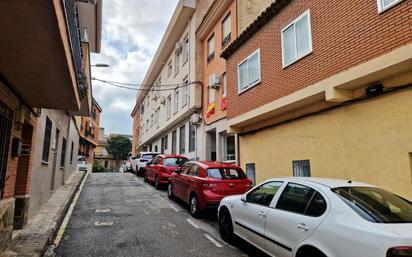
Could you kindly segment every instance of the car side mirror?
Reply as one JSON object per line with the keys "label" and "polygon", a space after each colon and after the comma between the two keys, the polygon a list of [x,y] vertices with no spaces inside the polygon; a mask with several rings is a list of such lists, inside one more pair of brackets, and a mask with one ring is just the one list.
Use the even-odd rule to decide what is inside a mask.
{"label": "car side mirror", "polygon": [[246,195],[244,195],[246,194],[242,195],[240,200],[244,203],[248,202],[246,200]]}

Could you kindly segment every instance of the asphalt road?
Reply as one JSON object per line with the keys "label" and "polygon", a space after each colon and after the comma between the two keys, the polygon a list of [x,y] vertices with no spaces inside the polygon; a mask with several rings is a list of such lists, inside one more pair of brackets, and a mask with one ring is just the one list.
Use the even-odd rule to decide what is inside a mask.
{"label": "asphalt road", "polygon": [[90,174],[87,179],[60,243],[55,250],[56,256],[68,256],[79,257],[94,256],[103,257],[107,256],[176,257],[207,257],[255,256],[264,257],[265,255],[252,246],[240,239],[233,246],[226,243],[219,237],[216,211],[210,211],[200,220],[191,218],[186,205],[178,201],[169,201],[165,190],[157,191],[151,185],[144,183],[142,179],[128,173],[102,173],[98,174]]}

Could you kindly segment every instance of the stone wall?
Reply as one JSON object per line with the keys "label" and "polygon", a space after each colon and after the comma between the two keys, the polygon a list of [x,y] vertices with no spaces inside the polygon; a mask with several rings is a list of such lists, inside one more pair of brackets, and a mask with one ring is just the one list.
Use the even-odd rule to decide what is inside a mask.
{"label": "stone wall", "polygon": [[12,240],[13,223],[14,209],[14,199],[12,198],[13,199],[1,200],[0,203],[0,252],[4,251]]}

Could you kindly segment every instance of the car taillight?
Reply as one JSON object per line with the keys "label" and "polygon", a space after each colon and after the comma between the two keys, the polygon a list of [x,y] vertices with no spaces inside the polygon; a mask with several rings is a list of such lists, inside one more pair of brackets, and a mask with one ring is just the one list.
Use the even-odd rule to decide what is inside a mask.
{"label": "car taillight", "polygon": [[387,252],[386,257],[412,257],[412,247],[410,246],[398,246],[400,247],[396,247],[390,248]]}

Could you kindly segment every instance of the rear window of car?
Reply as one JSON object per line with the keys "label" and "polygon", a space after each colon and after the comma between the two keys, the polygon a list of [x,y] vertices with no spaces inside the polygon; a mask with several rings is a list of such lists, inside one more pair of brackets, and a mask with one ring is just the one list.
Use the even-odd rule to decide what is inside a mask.
{"label": "rear window of car", "polygon": [[405,199],[380,188],[368,187],[342,187],[333,189],[331,190],[345,200],[343,201],[347,204],[357,213],[362,217],[370,221],[381,223],[412,223],[412,203]]}
{"label": "rear window of car", "polygon": [[80,162],[86,161],[86,158],[84,157],[79,157],[78,160]]}
{"label": "rear window of car", "polygon": [[143,154],[141,158],[144,159],[149,159],[149,160],[154,158],[156,155],[157,154]]}
{"label": "rear window of car", "polygon": [[189,160],[185,158],[167,158],[165,159],[164,160],[164,166],[180,166],[187,162]]}
{"label": "rear window of car", "polygon": [[207,170],[207,175],[209,178],[218,179],[244,179],[246,178],[246,174],[241,169],[225,168],[212,168]]}

